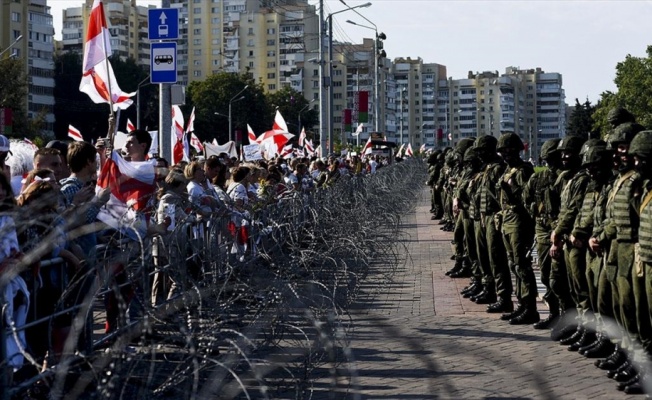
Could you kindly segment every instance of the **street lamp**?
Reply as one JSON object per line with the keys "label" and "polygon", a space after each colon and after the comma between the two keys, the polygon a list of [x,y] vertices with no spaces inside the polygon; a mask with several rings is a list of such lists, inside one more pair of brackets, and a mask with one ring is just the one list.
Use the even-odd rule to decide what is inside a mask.
{"label": "street lamp", "polygon": [[7,48],[0,52],[0,57],[5,53],[8,51],[21,40],[22,40],[23,36],[21,35],[19,35]]}
{"label": "street lamp", "polygon": [[243,100],[245,97],[244,95],[238,98],[248,87],[248,85],[246,85],[243,89],[230,99],[229,104],[228,116],[229,130],[229,140],[233,142],[232,121],[232,103]]}
{"label": "street lamp", "polygon": [[[328,44],[329,56],[328,58],[329,62],[328,66],[329,72],[328,76],[329,76],[328,90],[329,94],[328,98],[329,108],[328,106],[329,136],[329,151],[333,152],[333,122],[332,124],[333,116],[333,101],[334,97],[332,81],[333,71],[333,30],[332,19],[334,15],[359,8],[366,8],[372,5],[371,1],[360,5],[351,7],[347,6],[348,8],[329,14],[327,17],[329,31]],[[322,55],[322,61],[324,58],[322,53]]]}
{"label": "street lamp", "polygon": [[403,118],[404,120],[403,113],[403,106],[404,94],[406,90],[407,89],[403,88],[400,91],[400,117],[399,115],[400,121],[400,144],[403,144]]}
{"label": "street lamp", "polygon": [[376,25],[368,19],[358,12],[354,10],[358,15],[370,23],[373,27],[362,25],[348,19],[346,22],[360,27],[372,30],[375,32],[374,50],[374,128],[376,132],[380,132],[380,112],[379,89],[380,80],[379,77],[379,58],[386,55],[381,55],[380,51],[382,44],[381,40],[386,40],[386,35],[382,31],[379,35]]}

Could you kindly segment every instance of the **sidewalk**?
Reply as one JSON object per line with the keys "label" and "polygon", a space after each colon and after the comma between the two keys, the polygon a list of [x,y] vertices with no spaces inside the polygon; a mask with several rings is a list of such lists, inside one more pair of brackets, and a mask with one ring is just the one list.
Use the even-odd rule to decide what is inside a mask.
{"label": "sidewalk", "polygon": [[[459,295],[460,290],[468,283],[468,279],[450,279],[443,274],[452,266],[450,244],[452,234],[440,231],[437,221],[430,221],[429,193],[425,189],[414,212],[406,216],[403,223],[406,236],[402,239],[407,249],[406,262],[397,270],[391,283],[382,287],[373,281],[368,283],[360,300],[352,310],[353,327],[350,337],[352,363],[339,365],[336,378],[317,381],[315,389],[317,398],[412,399],[604,399],[645,398],[645,396],[628,396],[616,390],[616,382],[610,379],[589,360],[549,339],[549,332],[535,330],[530,326],[513,326],[499,320],[499,316],[485,313],[485,306],[477,305]],[[541,303],[540,310],[547,310]]]}

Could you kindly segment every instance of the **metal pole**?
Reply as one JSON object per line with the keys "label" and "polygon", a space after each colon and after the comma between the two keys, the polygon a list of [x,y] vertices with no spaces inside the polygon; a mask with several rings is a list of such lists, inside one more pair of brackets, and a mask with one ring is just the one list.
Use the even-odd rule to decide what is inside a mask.
{"label": "metal pole", "polygon": [[378,60],[379,56],[378,51],[378,43],[379,39],[377,29],[375,32],[376,39],[374,45],[374,67],[375,71],[374,76],[375,81],[374,84],[374,103],[375,107],[374,124],[374,128],[376,132],[380,132],[380,113],[379,90],[379,67]]}
{"label": "metal pole", "polygon": [[328,80],[327,85],[328,89],[328,115],[327,122],[328,120],[329,138],[329,149],[332,154],[334,152],[333,123],[334,101],[334,97],[332,81],[333,69],[333,31],[332,20],[333,14],[328,14],[328,26],[329,30],[328,43]]}
{"label": "metal pole", "polygon": [[[159,156],[171,161],[172,159],[172,143],[170,138],[172,125],[171,116],[171,86],[168,84],[159,84]],[[162,8],[170,8],[170,0],[162,0],[161,4]]]}
{"label": "metal pole", "polygon": [[533,158],[532,157],[532,128],[530,125],[529,134],[529,146],[528,144],[529,159]]}
{"label": "metal pole", "polygon": [[319,77],[320,81],[319,92],[319,100],[320,138],[320,157],[326,157],[327,153],[327,117],[327,113],[326,109],[327,103],[325,83],[326,83],[325,68],[325,41],[324,4],[324,0],[319,0],[319,63]]}
{"label": "metal pole", "polygon": [[229,141],[231,141],[233,140],[232,135],[232,99],[229,103],[228,117],[229,133]]}
{"label": "metal pole", "polygon": [[400,95],[400,117],[399,115],[400,121],[400,144],[403,144],[403,98],[403,94],[404,90],[402,89],[399,91]]}

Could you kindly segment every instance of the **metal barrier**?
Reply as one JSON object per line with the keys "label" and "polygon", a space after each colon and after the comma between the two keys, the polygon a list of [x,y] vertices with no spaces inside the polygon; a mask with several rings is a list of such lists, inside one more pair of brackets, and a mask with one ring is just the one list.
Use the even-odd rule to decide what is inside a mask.
{"label": "metal barrier", "polygon": [[[288,198],[250,211],[243,216],[245,230],[235,232],[228,216],[214,216],[195,222],[177,225],[164,252],[167,257],[159,257],[154,264],[150,239],[139,243],[127,241],[116,233],[108,243],[97,247],[98,265],[87,273],[94,277],[84,301],[59,311],[48,318],[75,312],[74,324],[86,331],[108,316],[103,304],[110,298],[118,305],[118,323],[113,331],[85,343],[68,342],[68,351],[56,365],[51,365],[41,374],[0,391],[7,398],[28,388],[38,380],[50,381],[52,397],[78,398],[92,383],[98,396],[104,398],[137,396],[137,390],[127,384],[126,377],[131,376],[146,380],[153,396],[188,395],[200,397],[218,393],[247,394],[253,390],[268,399],[275,390],[310,391],[311,377],[317,367],[325,362],[337,364],[342,354],[334,349],[346,348],[346,335],[349,325],[346,308],[356,297],[362,282],[369,273],[386,274],[388,280],[398,263],[398,225],[402,214],[410,209],[425,177],[424,163],[414,160],[382,168],[374,175],[342,178],[330,188]],[[152,283],[167,275],[180,289],[158,302],[152,302]],[[173,361],[157,364],[160,355]],[[135,345],[136,353],[131,353],[129,345]]]}

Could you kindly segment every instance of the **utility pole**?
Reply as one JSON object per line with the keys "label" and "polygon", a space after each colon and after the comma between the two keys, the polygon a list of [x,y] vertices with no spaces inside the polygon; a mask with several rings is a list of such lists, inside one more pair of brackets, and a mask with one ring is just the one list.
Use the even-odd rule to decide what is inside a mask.
{"label": "utility pole", "polygon": [[[319,109],[320,131],[320,157],[327,157],[327,137],[331,134],[328,130],[327,102],[328,103],[326,87],[326,79],[325,62],[326,58],[325,45],[326,37],[324,15],[324,0],[319,0],[319,75],[320,82],[319,91]],[[333,152],[332,148],[328,151]]]}
{"label": "utility pole", "polygon": [[[159,84],[159,156],[164,158],[169,161],[172,161],[172,153],[171,132],[172,125],[171,116],[171,84]],[[162,0],[161,5],[162,9],[171,7],[170,0]]]}

